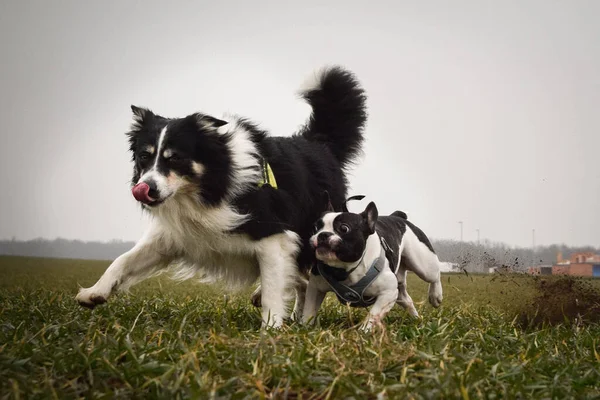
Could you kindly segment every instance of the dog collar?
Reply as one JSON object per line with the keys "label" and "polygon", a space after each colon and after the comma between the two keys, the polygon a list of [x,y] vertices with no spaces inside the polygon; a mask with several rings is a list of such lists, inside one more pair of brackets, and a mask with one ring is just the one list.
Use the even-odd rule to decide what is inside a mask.
{"label": "dog collar", "polygon": [[328,266],[321,261],[317,261],[316,266],[319,273],[327,282],[338,298],[341,303],[348,304],[352,307],[367,307],[373,304],[376,300],[376,296],[370,297],[365,297],[364,292],[373,282],[385,266],[386,257],[384,249],[382,245],[380,256],[374,260],[370,267],[363,278],[353,285],[349,286],[342,283],[331,275],[329,270],[334,268]]}
{"label": "dog collar", "polygon": [[275,189],[277,189],[277,183],[274,174],[270,165],[264,158],[261,158],[261,170],[262,174],[261,178],[258,183],[258,187],[261,187],[266,184],[270,186]]}

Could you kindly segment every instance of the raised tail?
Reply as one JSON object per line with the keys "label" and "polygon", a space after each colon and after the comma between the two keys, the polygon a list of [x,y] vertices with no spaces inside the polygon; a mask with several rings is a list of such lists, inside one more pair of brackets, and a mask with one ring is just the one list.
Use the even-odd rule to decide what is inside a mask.
{"label": "raised tail", "polygon": [[403,218],[403,219],[408,220],[408,217],[406,213],[398,210],[398,211],[393,212],[391,215],[392,216]]}
{"label": "raised tail", "polygon": [[366,101],[366,94],[352,73],[338,66],[334,66],[321,69],[300,89],[300,94],[309,104],[312,108],[312,114],[301,132],[302,136],[309,140],[324,143],[334,155],[343,167],[352,164],[361,153],[363,140],[363,130],[367,120]]}

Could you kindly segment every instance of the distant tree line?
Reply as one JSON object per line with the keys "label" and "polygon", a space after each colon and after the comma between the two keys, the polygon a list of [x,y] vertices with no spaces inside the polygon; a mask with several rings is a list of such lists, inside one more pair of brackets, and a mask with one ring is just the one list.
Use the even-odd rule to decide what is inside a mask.
{"label": "distant tree line", "polygon": [[[524,270],[529,266],[554,264],[558,252],[562,252],[564,258],[568,258],[572,252],[586,251],[600,252],[600,249],[592,247],[572,247],[564,245],[537,246],[535,251],[531,248],[524,248],[512,247],[502,243],[485,240],[478,244],[473,242],[461,242],[453,240],[432,240],[434,248],[442,261],[455,263],[470,272],[486,272],[489,267],[509,267],[516,270]],[[27,241],[7,240],[0,241],[0,255],[10,255],[61,258],[112,260],[133,247],[135,243],[116,240],[105,242],[58,239],[50,240],[41,238]]]}
{"label": "distant tree line", "polygon": [[441,260],[459,264],[463,268],[470,272],[487,272],[489,268],[499,268],[506,267],[514,270],[523,271],[531,266],[546,265],[551,265],[556,262],[558,253],[562,252],[563,258],[568,259],[571,253],[587,251],[599,253],[600,249],[591,246],[573,247],[563,244],[559,245],[555,244],[547,246],[538,246],[534,249],[530,248],[511,247],[503,243],[484,240],[479,243],[450,240],[433,240],[433,245]]}
{"label": "distant tree line", "polygon": [[112,260],[133,247],[134,242],[127,242],[115,240],[107,242],[87,241],[62,239],[62,238],[51,240],[40,238],[26,241],[8,240],[0,241],[0,254],[7,255],[58,258],[90,259],[99,260]]}

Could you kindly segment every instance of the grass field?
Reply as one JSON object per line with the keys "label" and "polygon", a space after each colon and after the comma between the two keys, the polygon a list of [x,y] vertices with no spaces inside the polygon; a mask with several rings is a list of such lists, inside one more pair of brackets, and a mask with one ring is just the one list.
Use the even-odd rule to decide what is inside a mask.
{"label": "grass field", "polygon": [[[598,281],[582,280],[568,281],[515,276],[444,275],[445,301],[439,310],[426,304],[426,286],[412,274],[407,285],[423,319],[413,320],[398,306],[386,317],[386,327],[369,334],[359,333],[354,327],[366,313],[362,310],[349,310],[328,296],[317,328],[307,328],[291,323],[279,331],[261,332],[259,313],[249,303],[249,291],[225,296],[218,289],[190,282],[176,283],[162,276],[137,285],[128,295],[122,294],[92,311],[79,307],[73,299],[78,286],[92,285],[109,263],[105,262],[0,257],[0,398],[58,398],[71,397],[106,398],[359,398],[600,398],[600,323],[594,321],[597,303]],[[569,318],[575,309],[583,315],[575,321]]]}

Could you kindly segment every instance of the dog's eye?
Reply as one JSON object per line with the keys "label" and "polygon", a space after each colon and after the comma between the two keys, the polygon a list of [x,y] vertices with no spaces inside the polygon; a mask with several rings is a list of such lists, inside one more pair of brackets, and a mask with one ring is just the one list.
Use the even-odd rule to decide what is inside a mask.
{"label": "dog's eye", "polygon": [[140,161],[145,161],[149,160],[151,156],[150,153],[146,152],[141,152],[138,157]]}
{"label": "dog's eye", "polygon": [[350,228],[347,224],[343,224],[339,226],[340,233],[345,234],[349,232],[350,232]]}
{"label": "dog's eye", "polygon": [[170,161],[168,162],[176,163],[182,161],[182,157],[176,154],[173,154],[168,160]]}

